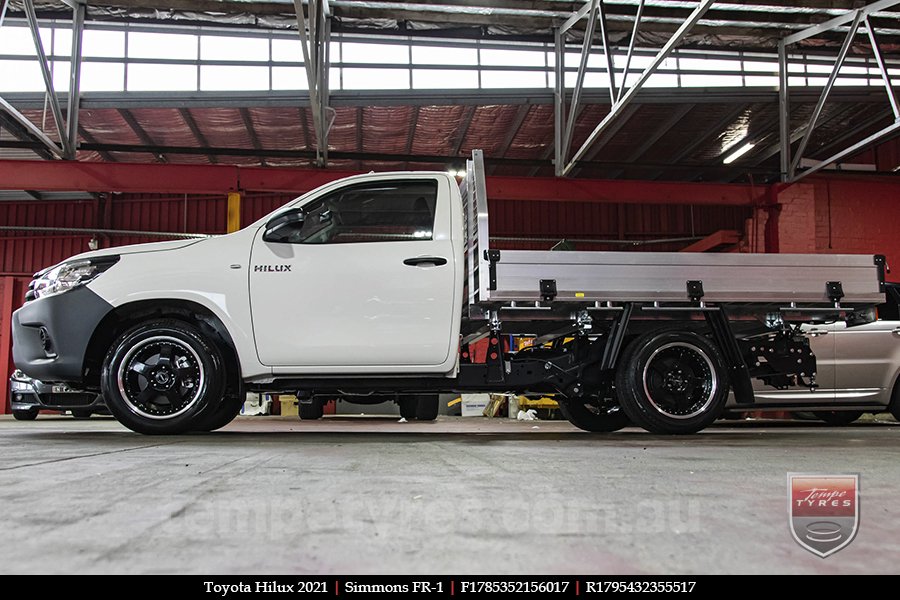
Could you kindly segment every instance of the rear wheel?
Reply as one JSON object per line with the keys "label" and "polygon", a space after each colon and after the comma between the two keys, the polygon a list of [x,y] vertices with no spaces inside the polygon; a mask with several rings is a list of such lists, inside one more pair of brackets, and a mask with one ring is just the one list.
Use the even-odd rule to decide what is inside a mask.
{"label": "rear wheel", "polygon": [[19,410],[14,410],[13,415],[16,420],[23,421],[32,421],[36,419],[40,410],[36,408],[29,408],[31,409]]}
{"label": "rear wheel", "polygon": [[113,345],[105,359],[101,376],[101,387],[108,408],[123,425],[139,433],[152,434],[179,434],[193,429],[221,407],[225,390],[226,376],[223,358],[217,347],[205,334],[184,322],[166,319],[147,322],[125,332]]}
{"label": "rear wheel", "polygon": [[591,432],[611,432],[620,430],[630,424],[629,419],[618,403],[609,399],[604,400],[594,397],[559,399],[559,409],[562,415],[571,423],[581,429]]}
{"label": "rear wheel", "polygon": [[622,357],[616,375],[616,386],[622,408],[634,423],[654,433],[673,434],[688,434],[698,432],[715,421],[722,414],[728,395],[728,383],[725,364],[717,347],[708,339],[696,333],[687,331],[647,332],[631,343]]}
{"label": "rear wheel", "polygon": [[816,411],[812,414],[818,419],[832,426],[846,426],[858,420],[864,413],[861,411]]}
{"label": "rear wheel", "polygon": [[400,416],[408,420],[416,419],[418,400],[418,396],[401,396],[396,400],[399,408]]}
{"label": "rear wheel", "polygon": [[313,398],[311,402],[306,404],[302,403],[299,404],[298,409],[299,416],[301,420],[316,420],[322,418],[324,411],[324,401],[319,398]]}
{"label": "rear wheel", "polygon": [[433,421],[437,418],[439,410],[439,394],[422,394],[414,397],[417,398],[416,412],[415,415],[417,420],[424,421]]}
{"label": "rear wheel", "polygon": [[900,380],[895,385],[894,389],[892,393],[892,398],[888,409],[894,419],[900,422]]}

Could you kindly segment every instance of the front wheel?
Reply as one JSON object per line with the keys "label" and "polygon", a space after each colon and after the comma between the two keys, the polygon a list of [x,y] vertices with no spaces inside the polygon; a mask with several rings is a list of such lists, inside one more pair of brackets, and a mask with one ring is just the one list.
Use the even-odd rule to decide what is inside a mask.
{"label": "front wheel", "polygon": [[696,433],[711,424],[721,415],[728,397],[729,386],[724,361],[717,347],[706,337],[690,331],[647,332],[632,342],[622,357],[616,375],[616,388],[622,408],[634,423],[653,433],[670,434],[685,434]]}
{"label": "front wheel", "polygon": [[155,320],[137,326],[125,332],[113,345],[105,359],[101,375],[101,388],[108,408],[122,424],[136,432],[147,434],[179,434],[193,429],[209,415],[215,413],[223,401],[226,379],[224,361],[216,346],[205,334],[188,324],[174,320]]}
{"label": "front wheel", "polygon": [[23,410],[14,410],[13,415],[16,420],[23,421],[32,421],[36,419],[39,413],[39,408],[30,408]]}
{"label": "front wheel", "polygon": [[581,397],[579,398],[560,399],[558,403],[560,412],[571,424],[585,431],[600,433],[614,432],[624,428],[630,424],[629,418],[617,403],[610,401],[605,401],[592,397]]}
{"label": "front wheel", "polygon": [[861,411],[816,411],[812,413],[816,418],[831,426],[846,426],[858,420],[864,413]]}

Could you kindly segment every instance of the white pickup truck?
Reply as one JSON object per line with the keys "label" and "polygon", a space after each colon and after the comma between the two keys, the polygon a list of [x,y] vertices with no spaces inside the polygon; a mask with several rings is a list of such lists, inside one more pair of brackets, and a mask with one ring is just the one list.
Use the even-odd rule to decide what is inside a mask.
{"label": "white pickup truck", "polygon": [[[475,151],[462,184],[443,171],[366,174],[336,181],[304,195],[241,231],[218,237],[113,248],[85,253],[36,274],[23,307],[13,315],[14,361],[29,377],[101,391],[110,410],[127,427],[146,434],[168,434],[220,428],[236,417],[247,390],[296,393],[308,415],[327,397],[394,399],[423,418],[434,418],[436,393],[487,391],[556,394],[566,418],[588,431],[614,431],[631,422],[656,433],[696,433],[720,416],[731,389],[740,404],[753,403],[752,377],[776,387],[815,386],[815,359],[799,326],[803,323],[843,319],[854,325],[873,319],[872,307],[884,300],[884,259],[878,256],[509,251],[490,248],[482,152]],[[487,361],[472,362],[469,344],[487,338]],[[531,347],[516,351],[507,346],[508,334],[533,338]]]}

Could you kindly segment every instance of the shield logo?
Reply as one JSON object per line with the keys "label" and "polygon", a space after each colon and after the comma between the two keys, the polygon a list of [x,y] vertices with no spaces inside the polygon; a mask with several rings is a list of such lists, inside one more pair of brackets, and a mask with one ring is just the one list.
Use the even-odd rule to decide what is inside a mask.
{"label": "shield logo", "polygon": [[854,538],[858,530],[859,516],[859,475],[817,475],[788,473],[788,513],[792,536],[805,549],[823,558],[835,553],[847,546]]}

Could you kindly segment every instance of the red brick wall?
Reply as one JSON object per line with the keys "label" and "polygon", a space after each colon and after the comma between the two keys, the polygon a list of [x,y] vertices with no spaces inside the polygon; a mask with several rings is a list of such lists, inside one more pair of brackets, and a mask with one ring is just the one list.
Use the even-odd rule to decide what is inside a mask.
{"label": "red brick wall", "polygon": [[[866,181],[854,179],[830,179],[815,182],[816,251],[822,253],[860,253],[883,254],[887,256],[889,264],[900,270],[900,183]],[[893,279],[900,277],[899,270]]]}
{"label": "red brick wall", "polygon": [[[900,183],[870,178],[822,178],[793,185],[781,191],[777,197],[780,208],[778,225],[779,253],[824,253],[883,254],[887,256],[889,265],[894,265],[898,270],[894,280],[900,280]],[[766,252],[765,231],[768,214],[765,208],[758,208],[745,225],[745,237],[741,250],[747,252]]]}

